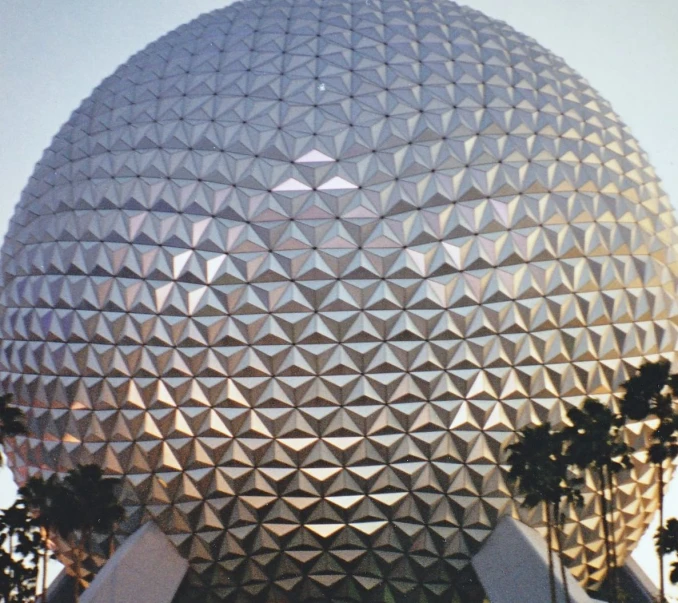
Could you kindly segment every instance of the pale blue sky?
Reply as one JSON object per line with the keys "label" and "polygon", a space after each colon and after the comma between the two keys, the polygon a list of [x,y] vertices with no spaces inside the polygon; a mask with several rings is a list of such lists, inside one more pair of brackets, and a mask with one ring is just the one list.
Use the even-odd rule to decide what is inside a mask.
{"label": "pale blue sky", "polygon": [[[11,212],[38,159],[62,123],[95,86],[129,56],[159,36],[203,12],[225,6],[226,0],[26,0],[0,0],[0,180],[3,184],[0,199],[0,234],[4,234]],[[671,198],[678,201],[678,112],[675,108],[678,86],[675,70],[678,63],[678,38],[674,33],[678,17],[678,3],[674,0],[567,0],[466,0],[465,4],[505,21],[559,55],[582,74],[607,98],[647,151]],[[651,542],[648,537],[634,555],[650,573],[655,569]],[[6,474],[0,477],[0,505],[8,503],[14,491]],[[678,512],[678,487],[675,483],[668,505],[667,517]]]}

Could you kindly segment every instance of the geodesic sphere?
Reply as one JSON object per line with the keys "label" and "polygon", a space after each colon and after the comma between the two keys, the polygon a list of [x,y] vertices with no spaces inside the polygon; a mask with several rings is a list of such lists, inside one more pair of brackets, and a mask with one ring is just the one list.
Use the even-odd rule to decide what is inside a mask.
{"label": "geodesic sphere", "polygon": [[[153,518],[191,563],[188,591],[204,585],[214,600],[451,601],[467,562],[503,514],[518,512],[500,464],[515,430],[546,419],[556,423],[588,394],[609,402],[631,369],[645,359],[672,358],[677,345],[676,222],[646,157],[606,102],[559,59],[510,27],[455,4],[429,0],[252,0],[200,17],[148,46],[97,87],[56,136],[23,193],[3,248],[0,380],[29,415],[31,436],[17,439],[9,456],[19,479],[95,461],[125,480],[129,528]],[[576,575],[584,581],[601,577],[602,533],[591,496],[585,507],[569,524],[566,548]],[[640,537],[652,505],[647,469],[638,463],[620,490],[618,529],[621,555]],[[537,526],[542,518],[537,512],[522,516]]]}

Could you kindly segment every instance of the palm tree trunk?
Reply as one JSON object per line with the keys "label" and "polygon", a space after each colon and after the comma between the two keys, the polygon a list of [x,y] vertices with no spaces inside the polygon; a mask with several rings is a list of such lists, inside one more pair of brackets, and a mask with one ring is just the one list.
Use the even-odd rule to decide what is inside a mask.
{"label": "palm tree trunk", "polygon": [[609,526],[608,521],[606,481],[603,468],[599,466],[598,470],[601,494],[601,509],[603,532],[604,533],[606,565],[607,569],[607,575],[610,581],[615,598],[616,598],[617,594],[614,588],[614,584],[612,559],[610,541]]}
{"label": "palm tree trunk", "polygon": [[75,539],[70,539],[71,550],[73,551],[75,556],[74,561],[74,570],[75,574],[74,587],[74,603],[79,603],[80,597],[81,566],[80,553],[79,547],[76,547],[73,541]]}
{"label": "palm tree trunk", "polygon": [[[662,535],[664,528],[664,514],[663,495],[664,497],[663,463],[656,465],[657,479],[659,486],[658,492],[659,512],[659,534]],[[658,550],[659,566],[659,576],[660,602],[665,603],[664,576],[664,561],[663,554]]]}
{"label": "palm tree trunk", "polygon": [[43,525],[40,529],[43,547],[42,555],[42,590],[41,599],[43,603],[46,603],[47,599],[47,572],[49,556],[49,532]]}
{"label": "palm tree trunk", "polygon": [[8,583],[6,601],[8,603],[12,601],[11,595],[13,590],[12,583],[14,581],[9,578],[11,577],[12,579],[16,577],[17,570],[15,565],[13,564],[14,558],[14,530],[10,527],[8,531],[8,545],[9,559],[10,567],[8,573]]}
{"label": "palm tree trunk", "polygon": [[561,516],[560,509],[560,505],[556,504],[553,509],[554,515],[553,523],[555,527],[556,537],[556,542],[558,557],[560,562],[561,574],[566,603],[570,603],[570,598],[569,587],[567,579],[567,573],[564,561],[562,538],[562,526],[564,523],[564,514]]}
{"label": "palm tree trunk", "polygon": [[3,593],[4,601],[9,603],[12,600],[10,599],[11,593],[11,582],[10,577],[13,570],[11,562],[11,558],[8,562],[9,567],[7,569],[8,574],[5,576]]}
{"label": "palm tree trunk", "polygon": [[116,544],[115,539],[115,529],[117,528],[117,524],[115,524],[111,531],[109,540],[108,553],[108,558],[110,559],[114,554],[116,549],[115,544]]}
{"label": "palm tree trunk", "polygon": [[618,564],[616,545],[615,518],[614,519],[615,505],[615,500],[614,496],[615,490],[615,485],[614,476],[610,471],[608,466],[607,471],[607,484],[609,495],[609,513],[610,517],[609,524],[611,554],[613,567],[612,584],[613,590],[616,596],[619,596],[620,590]]}
{"label": "palm tree trunk", "polygon": [[40,549],[37,553],[37,557],[36,564],[37,572],[34,591],[34,599],[36,603],[45,601],[44,592],[44,584],[43,582],[41,591],[41,584],[38,578],[39,578],[41,572],[44,573],[44,549]]}
{"label": "palm tree trunk", "polygon": [[[79,572],[80,570],[81,577],[80,581],[83,583],[84,579],[82,563],[82,559],[86,559],[91,552],[91,542],[93,530],[87,527],[82,529],[81,534],[80,550],[82,554],[82,557],[80,561]],[[78,599],[74,603],[79,603]]]}
{"label": "palm tree trunk", "polygon": [[547,546],[548,558],[549,580],[549,584],[551,599],[551,603],[557,603],[555,577],[555,572],[553,559],[552,540],[552,532],[553,528],[550,513],[549,505],[545,502],[546,508],[547,532]]}

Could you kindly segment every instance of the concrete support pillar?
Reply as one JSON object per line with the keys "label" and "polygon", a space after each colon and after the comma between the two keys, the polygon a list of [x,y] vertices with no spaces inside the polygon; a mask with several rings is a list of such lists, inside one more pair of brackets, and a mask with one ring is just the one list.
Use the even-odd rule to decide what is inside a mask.
{"label": "concrete support pillar", "polygon": [[[548,553],[545,540],[533,529],[506,515],[499,523],[471,563],[491,603],[546,602],[551,601],[548,568]],[[566,571],[571,603],[589,603],[593,601],[567,570]],[[557,602],[566,603],[559,561],[554,557],[555,566]]]}
{"label": "concrete support pillar", "polygon": [[169,540],[153,522],[147,522],[129,538],[122,545],[108,561],[81,597],[81,603],[129,603],[133,602],[154,603],[171,603],[174,596],[188,568],[188,562],[181,557]]}

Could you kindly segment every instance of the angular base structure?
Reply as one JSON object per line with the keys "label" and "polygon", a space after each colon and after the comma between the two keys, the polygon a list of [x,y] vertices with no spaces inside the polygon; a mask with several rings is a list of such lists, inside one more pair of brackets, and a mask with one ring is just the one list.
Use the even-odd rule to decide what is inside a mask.
{"label": "angular base structure", "polygon": [[81,598],[81,603],[129,603],[135,601],[147,603],[171,603],[174,596],[188,568],[188,562],[180,556],[169,540],[153,522],[148,522],[136,531],[115,553],[104,566]]}
{"label": "angular base structure", "polygon": [[[48,587],[46,599],[47,603],[73,603],[74,597],[74,578],[68,574],[66,570],[62,568],[62,570]],[[35,603],[45,603],[45,599],[41,594]]]}
{"label": "angular base structure", "polygon": [[621,569],[620,576],[620,586],[622,591],[626,596],[628,601],[635,603],[653,603],[659,599],[659,590],[657,587],[633,558],[629,556]]}
{"label": "angular base structure", "polygon": [[[501,520],[480,551],[472,560],[473,567],[491,603],[514,603],[518,601],[546,602],[551,600],[549,582],[547,545],[543,538],[533,529],[508,516]],[[571,603],[589,603],[593,601],[567,569],[566,572]],[[566,602],[562,579],[559,560],[554,558],[556,582],[557,603]]]}
{"label": "angular base structure", "polygon": [[[81,598],[81,603],[128,603],[139,601],[146,603],[171,603],[185,575],[188,564],[177,552],[168,539],[152,521],[144,525],[124,543],[102,569]],[[550,602],[547,549],[545,541],[535,530],[510,517],[505,517],[500,522],[481,550],[472,560],[473,567],[491,603],[514,603],[518,601]],[[629,558],[620,573],[620,587],[632,603],[653,603],[659,591],[633,559]],[[73,603],[73,580],[64,570],[49,588],[48,603]],[[571,603],[596,603],[570,574],[566,569]],[[558,559],[554,559],[556,578],[556,591],[558,603],[566,603]]]}

